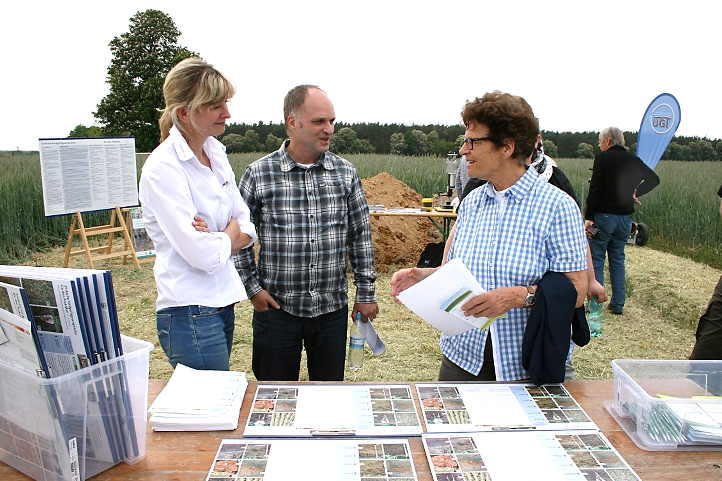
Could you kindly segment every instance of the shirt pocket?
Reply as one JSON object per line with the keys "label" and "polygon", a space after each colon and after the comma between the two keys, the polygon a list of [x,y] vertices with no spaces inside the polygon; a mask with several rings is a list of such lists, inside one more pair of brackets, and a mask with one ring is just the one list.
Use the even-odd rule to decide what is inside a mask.
{"label": "shirt pocket", "polygon": [[309,219],[312,214],[296,206],[289,208],[282,208],[262,211],[261,220],[261,226],[267,233],[275,237],[284,238],[288,239],[298,233],[298,229],[305,229],[309,224]]}
{"label": "shirt pocket", "polygon": [[341,178],[328,176],[318,183],[318,192],[322,218],[325,224],[330,226],[339,225],[346,225],[348,221],[348,192],[345,184]]}

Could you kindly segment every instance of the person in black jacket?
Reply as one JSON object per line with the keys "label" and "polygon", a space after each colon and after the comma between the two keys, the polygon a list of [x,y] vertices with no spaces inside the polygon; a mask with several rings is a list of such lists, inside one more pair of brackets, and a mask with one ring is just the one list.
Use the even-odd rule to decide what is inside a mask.
{"label": "person in black jacket", "polygon": [[604,286],[604,260],[608,256],[612,295],[608,308],[612,313],[621,315],[626,301],[625,284],[625,256],[624,249],[631,232],[632,218],[636,204],[642,205],[638,198],[649,192],[660,183],[659,177],[639,158],[626,150],[624,136],[617,127],[608,127],[599,133],[599,145],[602,151],[595,156],[589,192],[586,204],[585,227],[596,226],[599,231],[594,237],[590,236],[589,240],[596,280]]}

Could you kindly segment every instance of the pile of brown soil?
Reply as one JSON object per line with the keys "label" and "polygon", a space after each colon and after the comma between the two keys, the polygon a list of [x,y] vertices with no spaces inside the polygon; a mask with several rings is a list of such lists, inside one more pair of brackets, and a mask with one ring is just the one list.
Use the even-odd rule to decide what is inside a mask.
{"label": "pile of brown soil", "polygon": [[[423,218],[376,216],[371,213],[371,222],[376,268],[380,272],[389,272],[389,266],[400,267],[415,266],[419,259],[420,254],[428,243],[442,241],[442,235],[429,219]],[[361,180],[367,200],[369,204],[381,204],[388,208],[393,207],[420,208],[422,196],[403,182],[386,173],[381,173],[373,177]]]}

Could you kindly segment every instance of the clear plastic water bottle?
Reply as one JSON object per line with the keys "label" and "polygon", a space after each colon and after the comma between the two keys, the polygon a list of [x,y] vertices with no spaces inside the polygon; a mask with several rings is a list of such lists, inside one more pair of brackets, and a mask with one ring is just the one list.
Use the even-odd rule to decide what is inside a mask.
{"label": "clear plastic water bottle", "polygon": [[592,337],[600,337],[602,334],[602,304],[598,302],[596,296],[588,301],[587,312],[587,319],[590,329],[590,333]]}
{"label": "clear plastic water bottle", "polygon": [[364,360],[364,349],[365,339],[360,330],[359,325],[361,321],[361,313],[357,313],[357,316],[351,327],[349,341],[348,368],[354,371],[360,370],[362,368]]}

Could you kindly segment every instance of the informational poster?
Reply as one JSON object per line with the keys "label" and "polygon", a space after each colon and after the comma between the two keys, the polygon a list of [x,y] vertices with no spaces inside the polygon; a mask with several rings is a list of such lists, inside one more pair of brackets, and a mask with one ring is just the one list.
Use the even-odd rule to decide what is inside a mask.
{"label": "informational poster", "polygon": [[138,188],[134,138],[126,137],[103,137],[101,138],[80,138],[40,139],[39,145],[45,216],[51,216],[111,209],[115,207],[138,206]]}
{"label": "informational poster", "polygon": [[245,439],[224,439],[218,450],[206,480],[267,481],[308,480],[343,481],[373,480],[416,481],[417,477],[408,440],[402,439],[291,440],[275,439],[251,440]]}
{"label": "informational poster", "polygon": [[422,410],[427,432],[507,431],[589,429],[598,428],[561,384],[553,384],[537,387],[532,384],[516,383],[473,383],[451,384],[415,383]]}
{"label": "informational poster", "polygon": [[410,385],[395,384],[391,385],[258,385],[243,436],[275,437],[288,436],[298,437],[311,436],[317,437],[330,436],[412,436],[421,434],[422,429]]}
{"label": "informational poster", "polygon": [[592,430],[540,432],[481,432],[462,434],[425,434],[422,438],[434,481],[456,481],[479,480],[508,481],[530,480],[559,481],[641,481],[637,475],[601,432]]}

